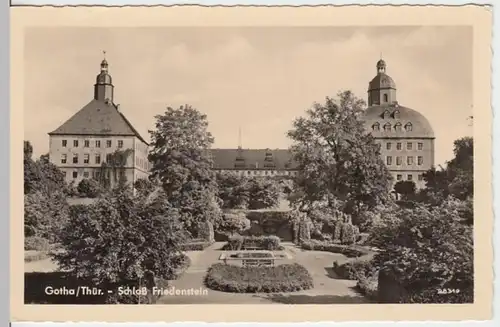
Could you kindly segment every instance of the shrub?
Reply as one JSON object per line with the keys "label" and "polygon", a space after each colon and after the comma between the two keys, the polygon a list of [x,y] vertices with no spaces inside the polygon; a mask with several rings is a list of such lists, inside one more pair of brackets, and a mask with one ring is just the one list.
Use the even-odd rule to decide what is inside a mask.
{"label": "shrub", "polygon": [[24,258],[24,262],[31,262],[43,260],[47,258],[48,258],[48,254],[45,252],[34,251],[32,252],[25,252]]}
{"label": "shrub", "polygon": [[[142,197],[134,197],[130,192],[123,190],[106,196],[90,205],[76,205],[70,207],[70,220],[61,233],[61,251],[53,255],[62,270],[69,271],[75,279],[91,281],[95,287],[109,288],[109,285],[128,285],[150,289],[162,281],[170,279],[183,264],[184,256],[180,250],[180,244],[184,243],[182,225],[179,220],[178,211],[171,207],[164,193],[160,193],[157,197],[147,201]],[[146,300],[135,296],[115,297],[105,299],[111,303],[135,303]]]}
{"label": "shrub", "polygon": [[231,235],[232,234],[240,234],[250,228],[250,220],[246,216],[244,212],[231,212],[223,214],[222,220],[218,228],[218,232],[220,232]]}
{"label": "shrub", "polygon": [[255,293],[259,292],[268,293],[291,292],[309,289],[313,287],[313,280],[306,268],[298,264],[285,264],[272,267],[243,267],[218,263],[211,266],[208,270],[205,279],[205,284],[208,288],[225,292],[244,293]]}
{"label": "shrub", "polygon": [[100,186],[98,181],[91,179],[82,179],[78,185],[77,190],[80,196],[85,197],[92,198],[96,198],[101,192]]}
{"label": "shrub", "polygon": [[180,245],[180,249],[183,251],[202,251],[213,243],[205,241],[200,241],[196,242],[191,242]]}
{"label": "shrub", "polygon": [[340,277],[344,279],[354,280],[358,280],[364,278],[371,275],[374,269],[372,262],[369,260],[358,259],[356,260],[351,260],[346,262],[342,264],[338,264],[335,260],[333,264],[333,269],[336,274]]}
{"label": "shrub", "polygon": [[280,250],[283,248],[280,244],[280,239],[276,236],[272,235],[268,236],[245,236],[235,235],[230,237],[228,242],[223,248],[223,250],[245,250],[245,244],[251,244],[261,249],[271,251]]}
{"label": "shrub", "polygon": [[340,238],[341,244],[354,244],[356,241],[359,235],[359,229],[355,226],[351,224],[347,223],[342,223],[340,230]]}
{"label": "shrub", "polygon": [[308,221],[301,221],[299,224],[299,243],[307,242],[311,240],[311,232],[310,227],[311,223]]}
{"label": "shrub", "polygon": [[341,221],[335,221],[333,224],[333,235],[332,237],[334,242],[339,242],[340,244],[341,238],[341,233],[342,225],[343,225]]}
{"label": "shrub", "polygon": [[204,240],[209,243],[213,243],[214,241],[214,230],[213,225],[210,221],[206,221],[198,223],[197,232],[198,230],[198,238]]}
{"label": "shrub", "polygon": [[26,250],[45,251],[49,251],[50,249],[50,244],[48,240],[41,237],[31,236],[29,237],[25,237],[24,244],[24,249]]}
{"label": "shrub", "polygon": [[363,277],[358,278],[358,283],[357,281],[356,287],[359,291],[360,293],[364,295],[369,299],[375,302],[378,298],[378,278],[379,274],[378,270],[371,275]]}
{"label": "shrub", "polygon": [[347,257],[358,257],[369,254],[369,252],[364,250],[360,248],[354,248],[350,246],[336,244],[330,243],[314,240],[302,243],[301,248],[305,250],[320,251],[343,254]]}

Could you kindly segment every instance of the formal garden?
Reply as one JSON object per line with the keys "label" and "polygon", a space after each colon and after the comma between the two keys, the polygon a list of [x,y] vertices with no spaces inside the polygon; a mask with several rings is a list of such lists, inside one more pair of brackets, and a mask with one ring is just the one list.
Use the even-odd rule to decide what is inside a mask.
{"label": "formal garden", "polygon": [[[473,138],[458,139],[454,144],[455,156],[444,168],[430,170],[424,176],[427,186],[419,191],[410,185],[394,187],[390,174],[380,158],[378,147],[358,119],[366,104],[349,92],[343,92],[335,99],[327,98],[326,103],[314,105],[303,117],[296,120],[288,135],[293,142],[291,150],[298,165],[298,176],[283,178],[247,177],[213,171],[208,151],[214,140],[208,130],[207,117],[192,107],[169,108],[156,118],[156,128],[150,132],[151,140],[149,158],[152,166],[150,179],[135,181],[134,188],[117,174],[102,174],[115,180],[84,180],[77,185],[67,185],[61,172],[44,156],[34,159],[29,141],[24,144],[25,303],[202,303],[248,303],[252,301],[290,303],[463,303],[473,301],[473,187]],[[71,295],[47,296],[44,288],[48,285],[57,288],[87,285],[107,290],[126,287],[148,290],[143,294],[119,294],[115,292],[76,297]],[[205,288],[209,294],[204,298],[165,297],[154,293],[154,288]],[[445,295],[437,293],[438,289],[458,290]],[[120,166],[101,167],[116,172]],[[392,197],[395,188],[400,197]]]}

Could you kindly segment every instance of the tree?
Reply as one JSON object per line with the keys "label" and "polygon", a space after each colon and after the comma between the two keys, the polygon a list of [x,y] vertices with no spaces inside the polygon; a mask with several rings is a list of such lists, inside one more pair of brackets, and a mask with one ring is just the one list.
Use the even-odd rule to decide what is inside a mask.
{"label": "tree", "polygon": [[451,196],[464,201],[473,197],[473,167],[474,163],[473,152],[473,138],[469,137],[465,137],[454,141],[454,158],[447,162],[446,168],[437,169],[433,168],[422,175],[426,183],[426,188],[419,193],[422,202],[438,205]]}
{"label": "tree", "polygon": [[375,143],[373,137],[365,131],[362,115],[364,111],[365,104],[363,100],[357,98],[349,91],[338,93],[338,99],[327,98],[324,104],[317,103],[307,111],[307,116],[296,119],[293,124],[293,129],[287,133],[294,143],[291,148],[295,160],[298,164],[299,173],[296,179],[297,192],[304,195],[294,202],[301,209],[309,207],[316,202],[342,202],[346,211],[351,212],[355,215],[389,199],[390,189],[392,178],[380,156],[379,146]]}
{"label": "tree", "polygon": [[[374,258],[377,265],[391,273],[393,278],[399,282],[409,294],[402,302],[439,302],[444,301],[448,303],[473,301],[473,238],[472,227],[464,222],[464,218],[460,201],[447,200],[438,206],[430,208],[421,205],[412,210],[400,208],[384,216],[382,222],[372,231],[370,243],[382,249]],[[460,295],[443,297],[437,293],[436,289],[460,289]]]}
{"label": "tree", "polygon": [[77,191],[81,196],[90,198],[94,198],[98,197],[101,193],[101,188],[99,182],[95,180],[86,178],[81,180],[77,187]]}
{"label": "tree", "polygon": [[236,174],[228,173],[219,173],[216,175],[216,179],[218,187],[218,195],[222,202],[222,208],[229,209],[247,209],[250,199],[250,195],[247,183],[248,183],[248,178],[244,176],[240,176]]}
{"label": "tree", "polygon": [[403,199],[408,199],[416,193],[416,186],[414,182],[412,181],[407,180],[405,181],[399,181],[394,185],[394,189],[396,193],[401,195],[405,198]]}
{"label": "tree", "polygon": [[280,197],[280,188],[275,180],[271,180],[260,178],[253,178],[248,181],[246,187],[248,189],[249,199],[249,209],[260,209],[276,207],[279,203]]}
{"label": "tree", "polygon": [[153,182],[148,179],[144,178],[140,178],[134,183],[134,187],[138,193],[143,195],[146,196],[150,194],[154,191],[156,190],[157,186]]}
{"label": "tree", "polygon": [[[123,188],[120,191],[106,194],[93,204],[71,206],[70,219],[61,234],[61,246],[63,250],[53,255],[62,270],[67,271],[79,278],[92,281],[95,285],[104,289],[111,289],[117,286],[146,287],[150,289],[157,284],[158,279],[171,279],[185,259],[179,247],[186,240],[179,218],[178,210],[172,207],[165,194],[161,192],[149,197],[133,196],[129,189]],[[137,298],[121,298],[114,294],[107,301],[123,303],[137,302]]]}
{"label": "tree", "polygon": [[24,141],[23,147],[24,153],[24,228],[26,237],[35,236],[45,238],[53,242],[57,241],[55,237],[58,231],[67,219],[68,211],[68,205],[66,201],[66,196],[67,186],[62,172],[45,157],[43,156],[38,160],[33,160],[33,147],[29,141]]}
{"label": "tree", "polygon": [[220,221],[221,213],[219,206],[220,200],[217,195],[218,192],[215,173],[212,169],[212,161],[209,155],[209,149],[213,142],[213,138],[208,130],[208,123],[205,115],[188,105],[178,109],[168,108],[163,115],[155,116],[156,122],[154,130],[149,131],[151,138],[151,149],[148,158],[152,165],[150,178],[159,181],[171,204],[180,211],[181,218],[194,237],[197,233],[196,228],[202,223],[208,221],[215,225]]}

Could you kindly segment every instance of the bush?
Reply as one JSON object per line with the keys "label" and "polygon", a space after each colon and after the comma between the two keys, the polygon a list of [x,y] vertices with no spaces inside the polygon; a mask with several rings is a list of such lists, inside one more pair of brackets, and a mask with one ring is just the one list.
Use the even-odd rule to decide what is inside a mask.
{"label": "bush", "polygon": [[372,262],[369,260],[357,259],[359,260],[351,260],[339,265],[337,261],[333,261],[333,269],[336,274],[340,277],[344,279],[354,280],[358,280],[364,278],[371,275],[374,269]]}
{"label": "bush", "polygon": [[24,250],[47,251],[51,250],[50,249],[50,244],[48,240],[41,237],[31,236],[29,237],[25,237],[24,244]]}
{"label": "bush", "polygon": [[205,284],[208,288],[225,292],[244,293],[255,293],[259,292],[268,293],[291,292],[309,289],[313,287],[313,280],[306,268],[298,264],[285,264],[272,267],[243,267],[218,263],[211,266],[208,270],[205,279]]}
{"label": "bush", "polygon": [[95,198],[99,196],[101,192],[100,186],[98,181],[91,179],[82,179],[78,185],[77,190],[80,196],[85,197],[91,198]]}
{"label": "bush", "polygon": [[196,242],[191,242],[180,245],[180,249],[183,251],[202,251],[213,243],[205,241],[200,241]]}
{"label": "bush", "polygon": [[359,235],[359,229],[355,226],[351,224],[347,223],[343,223],[341,226],[340,230],[341,230],[340,234],[340,238],[341,244],[347,244],[347,245],[355,243]]}
{"label": "bush", "polygon": [[25,252],[24,258],[24,262],[31,262],[43,260],[47,258],[48,258],[48,254],[46,252],[33,251],[29,252]]}
{"label": "bush", "polygon": [[379,274],[378,270],[371,275],[363,277],[358,278],[358,283],[357,281],[356,287],[359,291],[360,293],[364,295],[369,299],[373,301],[377,301],[378,297],[378,278]]}
{"label": "bush", "polygon": [[[178,211],[171,207],[164,193],[159,193],[157,197],[148,199],[134,196],[125,189],[101,198],[92,205],[75,205],[70,207],[70,220],[61,233],[61,251],[53,255],[62,270],[70,271],[74,278],[81,280],[88,280],[96,287],[109,288],[109,285],[129,285],[137,287],[145,287],[150,290],[160,282],[172,278],[183,264],[185,255],[180,251],[180,245],[185,242]],[[115,297],[105,299],[111,303],[143,303],[145,299],[134,296]]]}
{"label": "bush", "polygon": [[240,234],[250,228],[250,220],[246,216],[244,212],[229,212],[223,214],[222,220],[218,227],[218,232],[223,233],[229,235],[236,234]]}
{"label": "bush", "polygon": [[369,252],[364,250],[360,248],[354,248],[350,246],[335,244],[314,240],[307,242],[303,242],[300,247],[305,250],[320,251],[343,254],[347,257],[358,257],[369,254]]}
{"label": "bush", "polygon": [[245,244],[250,244],[263,250],[275,251],[276,250],[280,250],[283,248],[280,244],[280,239],[276,236],[273,235],[269,236],[247,236],[235,235],[230,237],[228,242],[223,248],[223,250],[245,250]]}

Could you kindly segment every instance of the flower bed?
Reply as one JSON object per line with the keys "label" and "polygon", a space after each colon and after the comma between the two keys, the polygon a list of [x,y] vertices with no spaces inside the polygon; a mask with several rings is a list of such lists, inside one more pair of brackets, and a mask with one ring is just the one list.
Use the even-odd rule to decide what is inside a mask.
{"label": "flower bed", "polygon": [[279,250],[283,250],[283,248],[280,244],[280,239],[276,236],[246,236],[234,235],[229,238],[228,243],[226,243],[222,249],[225,250],[230,250],[234,251],[239,250],[246,250],[249,245],[258,249],[265,250],[274,251]]}
{"label": "flower bed", "polygon": [[242,293],[256,293],[260,292],[265,293],[292,292],[309,289],[313,287],[313,280],[306,268],[298,264],[285,264],[273,267],[243,267],[218,263],[211,266],[208,270],[205,279],[205,284],[208,288],[225,292]]}
{"label": "flower bed", "polygon": [[354,248],[353,246],[349,246],[319,241],[315,240],[310,241],[301,243],[301,248],[305,250],[323,251],[342,254],[350,258],[360,257],[369,254],[369,251],[359,248]]}

